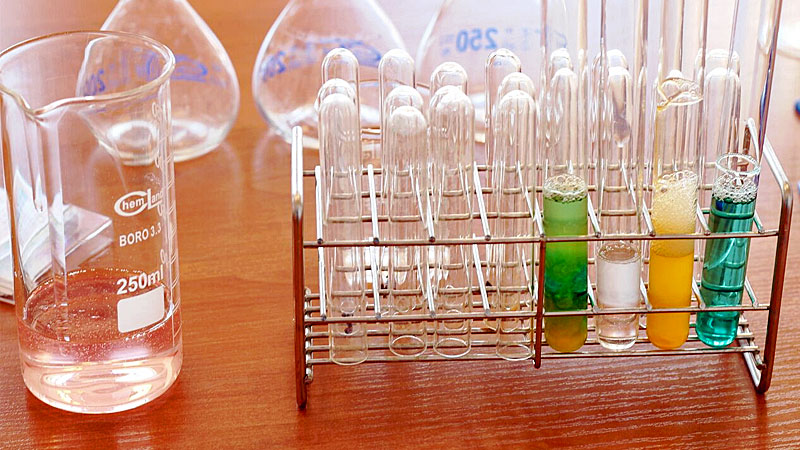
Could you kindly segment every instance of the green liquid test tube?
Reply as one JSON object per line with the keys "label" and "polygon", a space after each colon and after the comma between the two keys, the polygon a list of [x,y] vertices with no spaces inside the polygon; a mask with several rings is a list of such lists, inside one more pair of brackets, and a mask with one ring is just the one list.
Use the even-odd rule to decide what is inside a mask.
{"label": "green liquid test tube", "polygon": [[[587,294],[588,246],[587,242],[563,242],[547,244],[545,258],[545,311],[568,311],[585,310],[587,306]],[[578,236],[587,234],[587,196],[586,185],[580,178],[570,175],[560,175],[547,180],[544,189],[544,224],[545,234],[551,237],[573,235]],[[571,352],[581,348],[587,337],[587,316],[574,316],[572,317],[546,317],[544,326],[545,338],[550,347],[560,352]],[[569,195],[561,194],[565,190],[569,191]]]}

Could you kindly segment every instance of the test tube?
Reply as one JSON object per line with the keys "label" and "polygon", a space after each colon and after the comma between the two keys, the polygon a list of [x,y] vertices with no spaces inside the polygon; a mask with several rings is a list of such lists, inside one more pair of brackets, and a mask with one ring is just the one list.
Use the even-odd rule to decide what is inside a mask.
{"label": "test tube", "polygon": [[[469,98],[459,86],[448,85],[439,89],[430,100],[429,113],[430,130],[429,134],[430,152],[433,157],[433,217],[436,236],[442,239],[463,239],[472,237],[472,212],[471,197],[473,193],[472,175],[474,160],[474,108]],[[435,247],[435,272],[434,297],[437,314],[470,312],[472,308],[471,279],[472,261],[470,245],[442,245]],[[434,352],[446,357],[459,357],[469,352],[471,345],[471,320],[436,320]]]}
{"label": "test tube", "polygon": [[[329,51],[323,59],[321,67],[322,81],[324,83],[331,79],[341,79],[349,83],[355,93],[355,100],[359,121],[359,134],[361,129],[361,113],[360,72],[359,63],[357,58],[350,50],[340,47]],[[378,158],[373,151],[375,146],[370,146],[361,150],[361,159],[363,166],[372,163],[376,163]],[[361,149],[361,143],[358,147]]]}
{"label": "test tube", "polygon": [[[390,113],[386,112],[386,100],[389,95],[396,87],[407,86],[414,88],[415,84],[415,67],[413,58],[404,50],[400,49],[392,49],[382,56],[378,65],[380,116],[381,130],[385,130]],[[386,134],[381,132],[381,148],[385,147]],[[384,160],[382,154],[381,161],[382,167]]]}
{"label": "test tube", "polygon": [[[709,228],[712,233],[743,233],[751,231],[753,222],[760,170],[759,163],[752,156],[731,153],[721,156],[716,163],[716,178],[713,184],[711,206],[709,218]],[[706,246],[700,291],[706,306],[740,306],[745,280],[750,238],[709,239]],[[740,313],[736,311],[712,312],[701,311],[697,313],[696,332],[701,341],[712,347],[723,347],[729,345],[736,337]]]}
{"label": "test tube", "polygon": [[[495,113],[494,128],[495,153],[493,172],[495,190],[493,194],[499,217],[493,224],[493,235],[499,237],[516,237],[530,235],[531,223],[528,206],[526,177],[522,176],[525,168],[530,166],[529,158],[535,156],[539,115],[537,104],[529,94],[520,90],[516,90],[504,95],[494,109]],[[525,244],[495,244],[491,254],[492,260],[490,266],[494,268],[497,293],[492,309],[500,312],[519,311],[531,306],[525,271],[527,267],[525,262],[531,255],[532,246]],[[530,334],[531,321],[518,319],[497,319],[497,355],[505,359],[514,360],[527,359],[532,353]]]}
{"label": "test tube", "polygon": [[[492,172],[494,164],[495,146],[495,138],[493,134],[495,130],[494,122],[495,108],[502,97],[498,96],[500,85],[507,74],[521,72],[521,63],[519,58],[512,52],[504,47],[491,52],[486,60],[485,75],[485,122],[486,126],[485,149],[484,157],[486,168],[484,185],[494,192],[497,188]],[[485,245],[487,265],[486,279],[487,285],[497,286],[496,271],[493,265],[495,260],[492,256],[493,244]],[[486,207],[488,212],[497,212],[496,195],[490,195],[486,200]],[[484,322],[491,328],[495,327],[495,320],[485,319]],[[490,304],[496,303],[497,299],[495,294],[490,293]],[[496,220],[489,218],[490,225]]]}
{"label": "test tube", "polygon": [[341,79],[349,83],[355,92],[356,106],[360,105],[360,99],[359,90],[360,86],[358,58],[349,50],[344,48],[336,48],[327,53],[323,60],[321,68],[322,76],[322,82],[324,83],[332,79]]}
{"label": "test tube", "polygon": [[[396,87],[405,86],[409,86],[413,88],[415,85],[415,67],[413,58],[404,50],[400,49],[392,49],[383,55],[378,65],[379,81],[380,110],[381,118],[381,129],[385,131],[389,115],[385,110],[386,106],[386,100],[389,95]],[[386,144],[386,137],[383,132],[381,135],[381,144],[383,148]]]}
{"label": "test tube", "polygon": [[[657,235],[688,234],[694,233],[697,203],[699,152],[703,74],[707,1],[664,0],[662,14],[654,133],[652,177],[653,181],[651,212],[652,223]],[[694,258],[694,240],[653,240],[650,247],[648,298],[653,309],[687,307],[691,305]],[[686,341],[689,331],[689,313],[650,313],[647,318],[647,335],[653,345],[663,349],[679,348]]]}
{"label": "test tube", "polygon": [[[586,235],[588,228],[587,145],[587,108],[578,102],[585,98],[588,87],[586,60],[586,0],[572,1],[544,0],[541,6],[545,32],[543,36],[545,50],[548,57],[545,72],[552,75],[547,80],[547,139],[543,189],[543,214],[544,230],[547,237]],[[569,311],[586,310],[588,303],[588,242],[553,242],[546,245],[544,291],[544,306],[546,311]],[[580,348],[587,338],[587,316],[569,316],[565,317],[545,317],[544,332],[547,344],[557,352],[571,352]],[[556,41],[552,35],[558,30],[566,30],[570,27],[569,38],[576,37],[569,48],[556,48]],[[567,18],[567,11],[574,15]]]}
{"label": "test tube", "polygon": [[[393,110],[386,122],[384,154],[388,163],[384,168],[384,176],[388,177],[387,193],[388,239],[422,239],[426,238],[425,225],[426,209],[420,201],[422,192],[427,196],[428,176],[426,167],[427,151],[427,122],[421,111],[413,106],[401,106]],[[389,250],[389,295],[390,315],[419,315],[425,313],[425,298],[428,266],[426,247],[412,246],[405,247],[391,246]],[[398,356],[417,356],[427,349],[426,321],[414,322],[392,322],[390,326],[389,349]]]}
{"label": "test tube", "polygon": [[[410,106],[422,111],[424,101],[420,93],[411,86],[400,85],[394,88],[387,96],[383,102],[382,110],[387,120],[383,129],[388,129],[388,119],[395,110],[403,106]],[[381,154],[381,166],[385,167],[390,164],[396,164],[392,160],[395,154],[391,155],[384,153]],[[385,195],[388,199],[388,182],[391,179],[385,176],[382,179],[382,192],[387,193]],[[385,141],[386,134],[382,132],[382,139]],[[428,167],[426,163],[423,167]]]}
{"label": "test tube", "polygon": [[[600,143],[599,152],[600,171],[599,182],[599,219],[603,232],[609,236],[640,232],[639,209],[642,187],[642,178],[639,174],[643,160],[644,144],[645,65],[644,39],[647,25],[647,2],[639,2],[632,8],[628,0],[602,0],[601,46],[597,101],[600,108],[597,117]],[[640,306],[641,246],[638,241],[622,240],[603,241],[596,253],[596,304],[601,310],[634,309]],[[597,341],[604,347],[613,350],[623,350],[634,345],[638,336],[639,318],[637,314],[601,315],[595,315]],[[631,56],[631,65],[626,55]]]}
{"label": "test tube", "polygon": [[537,95],[535,85],[531,78],[526,74],[519,72],[513,72],[504,77],[498,88],[498,98],[502,98],[507,94],[513,91],[518,90],[522,91],[528,94],[537,102]]}
{"label": "test tube", "polygon": [[[323,240],[330,242],[341,240],[363,240],[361,189],[360,133],[357,108],[351,97],[342,93],[333,93],[326,96],[320,106],[319,116],[320,130],[320,158],[323,200]],[[324,250],[326,298],[320,300],[326,302],[329,317],[361,317],[365,311],[365,275],[362,249],[358,247],[331,247]],[[346,365],[363,362],[367,357],[367,339],[366,328],[363,323],[333,323],[329,325],[330,345],[330,358],[334,363]]]}
{"label": "test tube", "polygon": [[[702,158],[699,177],[703,184],[712,184],[716,171],[708,168],[706,163],[714,164],[721,155],[738,150],[741,103],[740,57],[735,48],[737,34],[747,30],[741,30],[740,12],[746,12],[746,8],[740,8],[740,0],[712,0],[708,6],[717,12],[709,17],[709,26],[716,31],[708,39],[708,47],[704,68],[705,74],[704,80],[703,123],[702,129],[704,136]],[[710,197],[703,195],[699,200],[703,208],[709,207]]]}
{"label": "test tube", "polygon": [[344,80],[337,78],[333,78],[323,83],[323,84],[319,90],[314,106],[318,115],[322,103],[327,96],[334,93],[340,93],[350,97],[355,104],[356,100],[355,93],[351,84]]}
{"label": "test tube", "polygon": [[[533,81],[528,75],[520,72],[514,72],[507,75],[501,83],[498,89],[498,98],[502,98],[507,94],[513,91],[518,90],[526,93],[533,99],[536,104],[537,114],[537,127],[541,120],[540,99]],[[530,148],[530,154],[526,157],[527,163],[527,167],[523,167],[523,174],[524,184],[528,187],[532,207],[535,202],[535,186],[537,185],[536,174],[536,166],[539,162],[539,158],[543,157],[539,151],[543,146],[544,133],[539,133],[537,128],[536,140]]]}
{"label": "test tube", "polygon": [[466,93],[468,85],[468,77],[464,68],[459,64],[452,62],[444,62],[435,68],[431,75],[430,88],[432,98],[442,87],[450,85],[457,87]]}
{"label": "test tube", "polygon": [[[488,56],[486,64],[486,115],[485,119],[487,132],[485,162],[489,171],[494,164],[494,140],[491,136],[494,131],[494,110],[501,97],[499,97],[499,89],[502,82],[508,74],[521,72],[521,63],[519,58],[512,52],[504,47],[494,51]],[[492,180],[491,176],[487,174],[487,180]]]}
{"label": "test tube", "polygon": [[[380,138],[381,145],[379,154],[381,167],[385,169],[387,160],[384,156],[384,149],[386,145],[386,135],[387,123],[390,113],[386,111],[387,99],[392,91],[398,87],[408,87],[414,92],[415,80],[415,67],[413,58],[403,49],[392,49],[385,53],[378,63],[379,107],[381,131]],[[380,254],[381,279],[384,285],[388,280],[388,273],[386,269],[388,262],[388,248],[372,249]],[[388,179],[382,174],[381,179],[381,194],[378,200],[379,213],[385,216],[387,194],[386,187]],[[387,237],[386,222],[380,222],[381,236]],[[419,96],[420,110],[422,106],[421,96]]]}

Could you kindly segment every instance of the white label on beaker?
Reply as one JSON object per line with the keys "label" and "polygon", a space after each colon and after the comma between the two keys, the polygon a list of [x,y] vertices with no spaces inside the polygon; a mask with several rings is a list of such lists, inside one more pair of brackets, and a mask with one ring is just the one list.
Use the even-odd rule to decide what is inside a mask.
{"label": "white label on beaker", "polygon": [[119,333],[124,333],[136,330],[158,322],[164,317],[164,286],[158,286],[158,287],[145,293],[132,297],[127,298],[119,301],[117,306],[118,326]]}

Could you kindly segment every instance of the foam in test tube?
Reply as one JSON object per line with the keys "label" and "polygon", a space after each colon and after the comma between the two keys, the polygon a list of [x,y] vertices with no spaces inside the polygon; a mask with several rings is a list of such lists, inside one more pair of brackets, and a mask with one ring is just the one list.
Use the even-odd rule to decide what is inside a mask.
{"label": "foam in test tube", "polygon": [[[432,179],[433,183],[433,219],[437,239],[464,239],[472,237],[472,211],[474,148],[474,108],[469,98],[459,86],[442,86],[431,99],[429,108],[430,126],[430,152],[433,157]],[[434,297],[437,314],[470,312],[472,308],[471,279],[472,261],[471,248],[467,245],[435,245],[435,258]],[[444,357],[457,357],[467,354],[471,347],[471,320],[436,320],[435,325],[435,339],[434,350]]]}
{"label": "foam in test tube", "polygon": [[[539,114],[537,104],[527,92],[516,90],[504,95],[496,106],[494,126],[495,154],[493,172],[495,190],[493,194],[499,217],[493,224],[493,235],[501,238],[527,236],[531,231],[531,224],[526,196],[527,187],[523,173],[536,149]],[[531,305],[525,271],[527,267],[525,262],[531,255],[532,247],[527,244],[495,244],[491,253],[490,267],[495,271],[494,279],[497,291],[491,310],[503,312],[521,311]],[[526,359],[532,355],[531,333],[531,321],[518,319],[497,319],[497,355],[505,359],[515,360]]]}
{"label": "foam in test tube", "polygon": [[[361,189],[360,133],[357,108],[351,97],[340,92],[326,95],[320,106],[320,147],[323,211],[323,225],[322,236],[325,241],[348,240],[363,240]],[[321,300],[327,303],[328,317],[355,317],[365,315],[365,277],[362,248],[357,247],[332,247],[323,250],[327,272],[325,281],[327,298]],[[365,324],[354,323],[334,323],[329,325],[331,360],[338,364],[357,364],[367,359],[367,337]]]}

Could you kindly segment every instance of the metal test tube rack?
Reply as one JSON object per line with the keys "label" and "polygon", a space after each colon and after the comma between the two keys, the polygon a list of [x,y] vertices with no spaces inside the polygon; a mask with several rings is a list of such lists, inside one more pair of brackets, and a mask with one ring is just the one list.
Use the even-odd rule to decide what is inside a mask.
{"label": "metal test tube rack", "polygon": [[[763,149],[758,149],[758,137],[754,121],[749,120],[743,146],[751,155],[761,155],[762,164],[767,166],[781,194],[778,228],[765,228],[757,213],[754,220],[755,230],[747,233],[719,234],[710,232],[705,217],[709,212],[698,209],[696,230],[693,234],[656,236],[645,205],[642,212],[645,227],[641,234],[604,234],[598,222],[595,208],[589,206],[590,235],[549,237],[544,234],[539,206],[534,201],[530,213],[533,235],[500,239],[490,236],[488,218],[497,218],[497,213],[486,210],[483,196],[491,193],[491,189],[481,187],[480,174],[486,167],[476,165],[473,171],[477,210],[472,212],[476,237],[457,241],[437,239],[428,223],[429,240],[382,240],[378,234],[378,223],[387,219],[377,209],[376,175],[381,171],[370,166],[362,170],[369,189],[361,194],[368,206],[362,219],[372,236],[364,241],[322,241],[320,231],[319,170],[303,170],[302,135],[298,127],[293,134],[291,180],[293,219],[293,251],[292,255],[295,316],[295,365],[297,404],[302,409],[307,401],[307,386],[313,379],[313,366],[333,363],[329,356],[328,323],[340,322],[373,324],[368,334],[368,357],[365,363],[496,360],[496,332],[484,325],[483,319],[512,318],[524,319],[528,325],[522,329],[532,350],[533,367],[539,369],[544,359],[625,357],[672,357],[734,353],[742,354],[757,393],[765,393],[769,388],[773,369],[791,221],[792,203],[791,185],[769,142],[765,138]],[[643,306],[635,309],[604,311],[597,308],[590,288],[587,309],[579,311],[545,312],[538,294],[544,291],[544,262],[548,243],[578,241],[681,239],[714,239],[746,237],[761,241],[766,238],[777,238],[769,302],[759,300],[749,281],[744,284],[746,293],[740,306],[706,307],[698,287],[694,285],[692,303],[690,307],[653,310],[647,299],[646,280],[640,281]],[[435,308],[429,308],[429,314],[393,316],[381,315],[380,301],[389,293],[375,282],[366,288],[368,303],[367,316],[340,318],[327,317],[323,292],[306,287],[307,271],[317,271],[307,279],[324,280],[323,247],[338,247],[436,246],[454,244],[471,246],[475,262],[472,292],[473,312],[457,314],[435,314]],[[600,346],[590,325],[588,338],[581,350],[570,353],[558,353],[549,348],[543,337],[543,318],[547,316],[591,316],[605,314],[653,314],[675,312],[697,313],[699,311],[723,311],[762,312],[768,314],[764,347],[760,348],[746,318],[741,316],[736,340],[731,346],[723,348],[705,347],[693,332],[683,347],[671,351],[654,348],[641,331],[635,347],[621,351],[609,351]],[[538,255],[527,268],[529,284],[518,289],[529,292],[531,298],[529,311],[490,312],[488,297],[493,288],[485,284],[482,272],[488,262],[480,258],[479,246],[492,243],[528,243],[539,248]],[[472,350],[459,358],[444,357],[432,351],[432,345],[421,355],[411,358],[394,355],[388,351],[388,331],[376,326],[396,321],[425,321],[432,330],[435,320],[472,319]],[[317,237],[309,240],[304,232],[304,209],[316,210]],[[304,186],[313,182],[317,201],[304,202]],[[365,260],[366,269],[374,275],[380,271],[375,262]],[[636,215],[635,210],[602,211],[610,215]],[[621,193],[629,189],[625,186],[607,186],[606,191]],[[702,191],[710,191],[711,185],[702,185]],[[434,300],[426,293],[427,302]]]}

